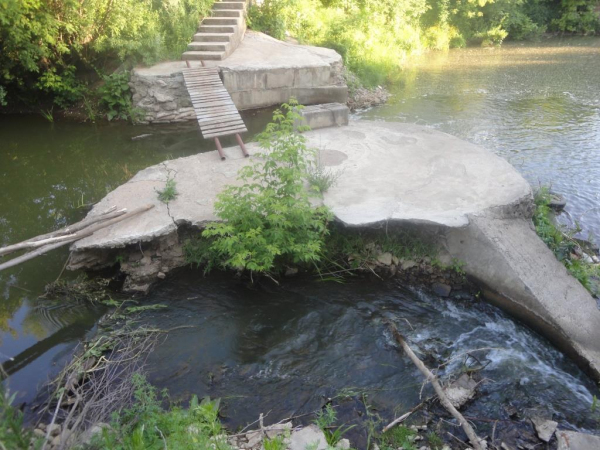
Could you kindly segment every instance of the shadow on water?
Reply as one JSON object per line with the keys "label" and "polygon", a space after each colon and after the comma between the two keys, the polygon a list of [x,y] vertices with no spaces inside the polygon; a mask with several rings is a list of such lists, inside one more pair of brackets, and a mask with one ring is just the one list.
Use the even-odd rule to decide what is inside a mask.
{"label": "shadow on water", "polygon": [[[441,299],[425,291],[403,287],[394,282],[355,280],[342,285],[302,280],[287,281],[279,288],[248,288],[222,274],[201,278],[199,272],[183,271],[153,292],[147,301],[167,305],[165,309],[145,315],[144,321],[166,330],[184,325],[190,327],[172,331],[147,359],[151,382],[162,388],[167,387],[173,399],[187,401],[192,394],[223,398],[227,425],[234,429],[256,420],[259,414],[270,412],[268,423],[318,410],[330,398],[352,398],[348,421],[357,420],[366,400],[387,421],[419,404],[422,377],[409,360],[402,356],[382,321],[387,318],[394,320],[430,368],[452,359],[442,375],[459,374],[465,357],[457,357],[470,349],[489,348],[477,354],[480,361],[487,365],[480,375],[493,381],[482,384],[481,395],[464,410],[470,416],[509,420],[511,407],[522,413],[538,410],[541,415],[551,415],[567,428],[598,429],[598,424],[589,418],[589,409],[597,387],[572,363],[542,338],[494,308],[464,294],[452,299]],[[432,395],[428,386],[422,395]]]}

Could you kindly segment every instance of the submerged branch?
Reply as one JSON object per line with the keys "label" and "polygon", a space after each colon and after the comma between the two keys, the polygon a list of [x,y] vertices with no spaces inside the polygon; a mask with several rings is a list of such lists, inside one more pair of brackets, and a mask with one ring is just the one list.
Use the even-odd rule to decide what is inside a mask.
{"label": "submerged branch", "polygon": [[477,435],[472,427],[465,418],[452,404],[445,393],[437,378],[416,355],[407,343],[394,324],[389,321],[386,321],[395,339],[402,348],[409,358],[432,385],[441,403],[444,407],[458,422],[465,432],[475,450],[483,450],[482,441]]}

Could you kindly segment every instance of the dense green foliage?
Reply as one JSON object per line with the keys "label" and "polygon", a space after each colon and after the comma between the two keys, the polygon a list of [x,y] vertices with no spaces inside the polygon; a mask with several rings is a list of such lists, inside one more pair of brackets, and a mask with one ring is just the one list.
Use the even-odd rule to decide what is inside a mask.
{"label": "dense green foliage", "polygon": [[132,380],[136,387],[134,402],[132,407],[115,414],[110,428],[104,429],[102,433],[97,436],[94,443],[96,448],[105,448],[117,450],[161,450],[165,448],[182,449],[215,448],[221,450],[227,450],[231,448],[225,441],[215,438],[224,432],[218,417],[219,411],[219,401],[206,398],[199,402],[194,395],[187,410],[174,406],[168,410],[164,410],[161,405],[162,400],[167,401],[168,397],[166,393],[160,393],[140,375],[134,375]]}
{"label": "dense green foliage", "polygon": [[556,223],[553,218],[553,213],[550,207],[551,195],[548,189],[544,187],[537,191],[535,197],[535,209],[533,220],[538,235],[554,253],[558,260],[562,262],[570,273],[581,282],[581,284],[593,294],[598,295],[597,283],[591,281],[600,279],[600,268],[596,265],[589,264],[582,258],[583,252],[581,242],[572,237],[581,230],[577,229],[569,229]]}
{"label": "dense green foliage", "polygon": [[380,84],[394,73],[406,56],[427,49],[445,49],[469,44],[484,45],[499,45],[505,38],[526,39],[538,36],[546,31],[593,33],[600,30],[598,13],[593,10],[598,4],[598,0],[383,0],[379,1],[363,0],[265,0],[261,7],[251,7],[249,25],[281,39],[288,33],[301,41],[333,48],[340,52],[349,68],[369,85]]}
{"label": "dense green foliage", "polygon": [[33,102],[49,98],[62,107],[80,99],[85,88],[80,75],[85,71],[93,73],[116,60],[134,62],[152,63],[164,58],[178,58],[190,39],[202,15],[206,14],[212,4],[213,0],[68,0],[54,1],[32,0],[0,0],[0,104],[3,100],[5,91],[9,101]]}
{"label": "dense green foliage", "polygon": [[265,151],[262,158],[240,170],[237,177],[241,182],[239,186],[228,186],[218,197],[215,207],[216,214],[223,222],[209,224],[203,233],[203,237],[213,241],[209,251],[220,266],[264,273],[283,268],[285,264],[304,264],[320,260],[324,239],[328,232],[327,224],[332,214],[324,207],[313,207],[304,184],[307,177],[309,164],[314,158],[314,152],[306,147],[306,138],[293,125],[300,117],[297,111],[300,107],[292,100],[274,113],[273,120],[258,137],[261,146]]}
{"label": "dense green foliage", "polygon": [[[11,449],[17,449],[28,450],[32,441],[33,435],[31,431],[23,427],[23,415],[21,411],[14,407],[13,402],[15,398],[15,394],[11,395],[6,391],[4,385],[0,384],[0,448]],[[40,448],[39,441],[34,448]],[[1,371],[0,375],[4,375]],[[0,380],[4,378],[0,376]]]}

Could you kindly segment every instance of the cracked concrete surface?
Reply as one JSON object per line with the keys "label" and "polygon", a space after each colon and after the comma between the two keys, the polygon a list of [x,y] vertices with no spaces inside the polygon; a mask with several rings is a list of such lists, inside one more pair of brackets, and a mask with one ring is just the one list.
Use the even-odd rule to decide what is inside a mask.
{"label": "cracked concrete surface", "polygon": [[[352,121],[349,126],[316,130],[306,133],[309,145],[320,150],[322,164],[340,173],[337,183],[324,195],[324,202],[341,222],[354,226],[361,226],[389,220],[423,223],[452,227],[466,226],[469,222],[468,215],[481,213],[490,208],[509,207],[531,202],[531,187],[507,162],[482,148],[441,132],[411,124]],[[216,151],[164,162],[141,171],[128,182],[112,192],[96,205],[91,214],[97,214],[113,205],[130,208],[140,204],[153,203],[157,207],[135,220],[122,222],[75,243],[73,250],[122,246],[139,241],[146,241],[173,231],[175,225],[187,224],[199,227],[214,219],[213,206],[217,195],[226,185],[236,183],[237,170],[253,159],[245,159],[238,147],[224,149],[228,159],[221,163]],[[170,172],[176,174],[178,197],[167,206],[158,200],[157,191],[163,188]],[[254,142],[247,145],[250,153],[255,155],[261,151]]]}
{"label": "cracked concrete surface", "polygon": [[[448,262],[456,257],[465,263],[464,269],[483,286],[486,297],[539,331],[577,361],[589,373],[600,379],[600,312],[595,301],[576,279],[570,276],[532,229],[531,216],[533,201],[530,186],[510,164],[487,150],[436,130],[411,124],[351,121],[349,126],[321,129],[306,133],[309,144],[318,149],[322,164],[339,173],[338,181],[324,196],[323,201],[341,222],[356,227],[393,222],[432,232],[440,248],[441,258]],[[116,224],[72,245],[74,260],[83,261],[78,268],[92,260],[94,250],[117,248],[176,236],[178,226],[185,224],[198,227],[216,219],[213,209],[217,194],[227,185],[236,183],[237,170],[259,156],[257,144],[247,145],[252,158],[245,159],[238,147],[226,148],[227,161],[221,162],[216,151],[170,161],[145,169],[100,201],[90,214],[97,214],[112,206],[131,208],[153,202],[157,207],[140,216]],[[180,195],[167,206],[158,200],[156,191],[164,186],[169,171],[177,171],[177,189]],[[183,264],[181,255],[173,250],[175,264]],[[145,286],[149,286],[151,273],[144,273]]]}

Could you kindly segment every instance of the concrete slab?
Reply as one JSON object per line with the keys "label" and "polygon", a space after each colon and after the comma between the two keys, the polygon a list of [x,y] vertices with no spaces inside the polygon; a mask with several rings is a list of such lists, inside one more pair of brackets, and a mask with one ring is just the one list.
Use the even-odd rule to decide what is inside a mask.
{"label": "concrete slab", "polygon": [[348,125],[349,121],[349,109],[345,104],[337,103],[326,103],[328,104],[323,104],[308,106],[302,110],[301,114],[304,120],[301,124],[309,126],[311,130],[330,127]]}
{"label": "concrete slab", "polygon": [[[324,203],[329,206],[337,218],[348,225],[362,226],[389,220],[397,220],[457,227],[468,225],[468,214],[480,213],[489,208],[505,206],[531,198],[530,186],[508,163],[485,149],[432,129],[410,124],[351,121],[348,127],[322,129],[306,133],[309,145],[319,149],[321,163],[341,172],[337,182],[324,196]],[[229,159],[221,163],[216,151],[168,161],[141,171],[127,183],[116,189],[96,205],[91,214],[96,214],[113,205],[130,208],[153,202],[157,207],[135,221],[126,221],[103,230],[74,244],[73,250],[119,246],[152,239],[173,231],[176,224],[186,223],[197,226],[215,219],[213,207],[217,194],[225,185],[235,183],[237,171],[253,158],[245,159],[238,147],[224,149]],[[167,207],[158,200],[156,191],[164,187],[168,174],[175,179],[180,195]],[[250,154],[261,153],[255,142],[247,145]]]}
{"label": "concrete slab", "polygon": [[409,124],[360,121],[351,121],[348,127],[322,129],[308,134],[310,144],[320,149],[327,166],[327,154],[343,154],[347,157],[340,163],[331,165],[339,168],[341,174],[336,185],[323,195],[325,203],[341,221],[348,225],[363,226],[390,220],[458,227],[467,226],[469,214],[479,214],[490,208],[506,207],[531,200],[531,187],[509,163],[483,148],[430,128]]}

